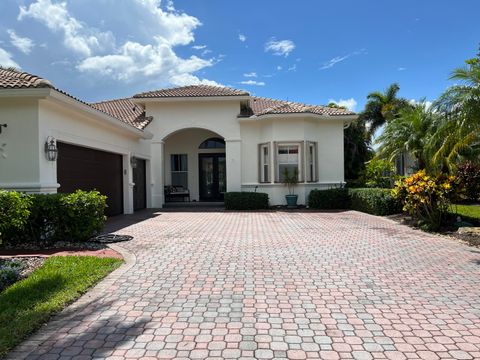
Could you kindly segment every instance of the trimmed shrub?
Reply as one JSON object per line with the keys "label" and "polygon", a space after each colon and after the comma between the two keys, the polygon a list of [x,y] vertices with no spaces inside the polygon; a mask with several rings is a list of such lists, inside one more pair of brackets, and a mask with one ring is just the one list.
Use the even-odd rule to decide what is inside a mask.
{"label": "trimmed shrub", "polygon": [[30,214],[31,201],[30,197],[17,192],[11,191],[0,190],[0,245],[5,236],[4,234],[14,231],[22,231],[26,224]]}
{"label": "trimmed shrub", "polygon": [[374,188],[362,188],[360,189],[349,189],[349,193],[351,201],[351,209],[375,215],[383,216],[388,215],[397,214],[402,212],[402,205],[400,201],[392,196],[390,189]]}
{"label": "trimmed shrub", "polygon": [[253,210],[268,209],[269,205],[269,201],[268,194],[264,193],[252,192],[227,192],[224,197],[225,207],[228,210]]}
{"label": "trimmed shrub", "polygon": [[8,226],[4,235],[4,241],[10,244],[33,243],[42,244],[46,244],[58,241],[63,241],[78,242],[85,241],[97,234],[102,230],[106,218],[104,214],[106,206],[106,197],[95,191],[87,192],[79,190],[70,194],[43,194],[21,195],[28,197],[29,201],[28,206],[28,216],[23,226],[21,227]]}
{"label": "trimmed shrub", "polygon": [[310,208],[317,209],[350,209],[350,199],[348,189],[344,188],[334,188],[336,189],[321,190],[315,189],[310,192],[308,200],[308,204]]}

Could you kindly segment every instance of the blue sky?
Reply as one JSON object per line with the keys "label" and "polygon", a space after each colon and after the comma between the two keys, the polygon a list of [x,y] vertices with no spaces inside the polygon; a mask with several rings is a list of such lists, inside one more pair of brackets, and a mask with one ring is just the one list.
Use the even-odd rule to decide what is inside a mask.
{"label": "blue sky", "polygon": [[319,104],[343,100],[345,104],[360,112],[370,91],[382,90],[394,81],[400,84],[402,97],[435,99],[451,82],[447,80],[451,69],[462,65],[464,60],[475,55],[480,41],[480,28],[478,20],[480,0],[406,0],[402,1],[364,0],[313,1],[309,0],[250,0],[236,1],[214,0],[62,0],[2,0],[0,4],[0,64],[14,66],[49,79],[54,85],[86,101],[92,101],[130,96],[138,92],[169,86],[178,86],[194,83],[219,84],[245,89],[256,95]]}

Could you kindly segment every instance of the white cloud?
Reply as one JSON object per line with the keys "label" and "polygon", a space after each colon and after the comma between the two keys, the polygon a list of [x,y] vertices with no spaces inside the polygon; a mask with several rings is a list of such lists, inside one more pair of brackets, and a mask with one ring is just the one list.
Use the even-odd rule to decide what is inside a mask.
{"label": "white cloud", "polygon": [[20,66],[12,59],[12,55],[4,49],[0,48],[0,66],[5,67],[11,67],[20,68]]}
{"label": "white cloud", "polygon": [[257,73],[255,72],[251,72],[249,73],[244,73],[243,76],[246,77],[250,77],[255,78],[257,77]]}
{"label": "white cloud", "polygon": [[111,32],[101,32],[96,29],[86,27],[83,23],[72,17],[67,9],[66,2],[52,4],[51,0],[37,0],[28,7],[20,6],[20,12],[18,16],[18,21],[28,17],[35,19],[41,22],[54,32],[59,32],[63,33],[64,41],[64,45],[82,56],[91,56],[94,51],[101,49],[107,46],[111,46],[113,42],[113,36]]}
{"label": "white cloud", "polygon": [[361,55],[363,54],[367,54],[366,49],[362,49],[355,51],[343,56],[337,56],[331,59],[324,63],[323,64],[319,69],[323,70],[331,68],[337,64],[344,61],[353,56]]}
{"label": "white cloud", "polygon": [[245,35],[244,34],[240,34],[239,33],[238,38],[241,42],[245,42],[247,39]]}
{"label": "white cloud", "polygon": [[294,73],[297,69],[297,66],[298,65],[294,64],[288,68],[288,71],[293,71]]}
{"label": "white cloud", "polygon": [[246,81],[242,81],[239,83],[245,85],[258,86],[264,86],[266,85],[265,82],[252,80],[244,80]]}
{"label": "white cloud", "polygon": [[271,52],[275,55],[288,57],[287,56],[295,49],[295,45],[293,41],[289,40],[283,40],[277,41],[274,39],[271,40],[265,44],[265,51],[267,52]]}
{"label": "white cloud", "polygon": [[78,70],[86,72],[93,72],[119,80],[129,82],[140,76],[148,77],[150,78],[154,77],[163,83],[170,83],[174,85],[184,85],[186,80],[191,80],[191,83],[200,83],[203,81],[192,75],[194,72],[213,65],[213,60],[206,60],[195,56],[185,59],[180,58],[176,55],[171,47],[159,40],[157,44],[153,44],[143,45],[137,42],[127,42],[120,48],[118,53],[110,55],[89,57],[83,61],[78,65]]}
{"label": "white cloud", "polygon": [[410,104],[415,106],[416,105],[420,105],[418,104],[424,103],[426,108],[428,109],[432,106],[433,102],[425,99],[418,100],[414,99],[410,99],[409,102]]}
{"label": "white cloud", "polygon": [[397,71],[404,71],[408,68],[403,67],[399,67],[398,66]]}
{"label": "white cloud", "polygon": [[25,54],[29,55],[31,51],[34,46],[34,41],[27,37],[22,37],[16,34],[14,30],[10,29],[6,31],[9,34],[12,45]]}
{"label": "white cloud", "polygon": [[[20,7],[19,19],[31,17],[45,24],[51,31],[63,33],[65,46],[79,54],[81,58],[76,67],[79,71],[108,77],[118,81],[129,82],[144,80],[153,81],[158,84],[184,85],[189,84],[218,84],[213,81],[196,77],[194,73],[215,64],[215,59],[203,59],[196,56],[185,58],[179,57],[174,50],[175,46],[191,44],[194,40],[194,30],[202,24],[197,18],[175,10],[172,0],[162,4],[160,0],[132,0],[129,6],[134,6],[143,13],[141,24],[147,24],[150,31],[150,39],[143,42],[128,40],[118,47],[115,43],[115,38],[111,32],[102,32],[81,22],[69,13],[66,2],[54,3],[50,0],[37,0],[28,7]],[[194,50],[202,50],[202,57],[210,52],[205,45],[194,45]]]}
{"label": "white cloud", "polygon": [[279,71],[283,69],[283,67],[279,65],[276,67],[277,68],[275,69]]}
{"label": "white cloud", "polygon": [[352,111],[355,111],[357,105],[357,101],[353,98],[348,98],[350,99],[341,99],[337,101],[338,100],[331,99],[330,98],[329,103],[334,103],[340,106],[342,106]]}

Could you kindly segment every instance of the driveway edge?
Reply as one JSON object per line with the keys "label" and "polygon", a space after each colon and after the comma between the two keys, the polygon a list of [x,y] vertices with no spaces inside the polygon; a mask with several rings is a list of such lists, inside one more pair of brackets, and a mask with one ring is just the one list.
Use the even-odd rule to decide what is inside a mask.
{"label": "driveway edge", "polygon": [[129,251],[123,247],[115,244],[109,244],[108,246],[119,253],[123,256],[124,262],[121,266],[109,274],[93,287],[75,301],[60,312],[52,317],[46,324],[12,350],[5,358],[7,360],[12,360],[25,359],[45,341],[55,334],[55,329],[70,321],[77,313],[77,309],[87,306],[91,302],[101,299],[104,295],[107,289],[113,285],[119,278],[136,264],[137,260],[135,254]]}

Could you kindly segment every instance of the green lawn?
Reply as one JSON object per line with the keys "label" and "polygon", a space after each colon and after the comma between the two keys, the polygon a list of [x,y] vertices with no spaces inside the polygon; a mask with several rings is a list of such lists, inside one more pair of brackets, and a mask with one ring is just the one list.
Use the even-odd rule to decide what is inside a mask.
{"label": "green lawn", "polygon": [[451,213],[460,215],[464,220],[469,221],[480,222],[480,206],[476,205],[452,205],[451,208]]}
{"label": "green lawn", "polygon": [[36,330],[53,315],[61,310],[76,299],[109,273],[121,265],[122,260],[109,258],[100,258],[88,256],[70,256],[66,257],[51,257],[45,261],[42,267],[36,270],[27,278],[14,284],[0,294],[0,358],[29,335]]}

